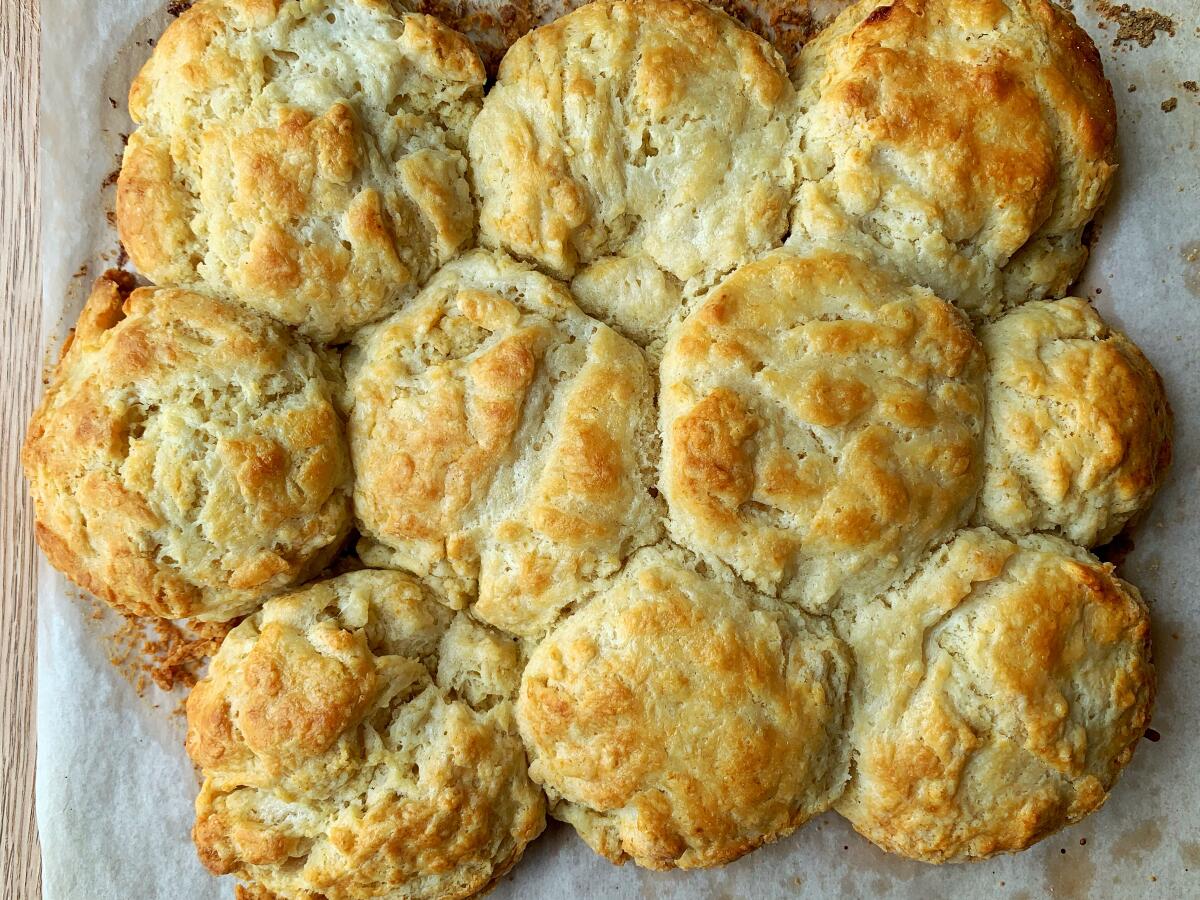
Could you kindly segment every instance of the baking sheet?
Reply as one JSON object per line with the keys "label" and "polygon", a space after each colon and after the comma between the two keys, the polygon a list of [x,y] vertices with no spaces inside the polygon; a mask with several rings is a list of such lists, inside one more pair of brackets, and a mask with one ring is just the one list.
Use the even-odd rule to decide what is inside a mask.
{"label": "baking sheet", "polygon": [[[1162,372],[1176,415],[1176,461],[1168,481],[1137,532],[1121,573],[1141,587],[1152,609],[1161,688],[1153,725],[1162,740],[1143,743],[1106,808],[1021,855],[965,866],[934,868],[886,855],[861,839],[833,813],[820,818],[793,836],[716,871],[662,874],[611,865],[591,853],[567,827],[554,823],[491,896],[501,898],[592,896],[649,898],[825,896],[975,897],[997,893],[1013,897],[1198,896],[1200,889],[1200,616],[1200,220],[1200,94],[1182,84],[1200,79],[1200,14],[1193,0],[1154,0],[1157,9],[1175,21],[1175,35],[1158,32],[1149,47],[1119,37],[1112,4],[1075,0],[1075,12],[1097,40],[1116,93],[1120,119],[1121,169],[1078,293],[1093,297],[1104,315],[1124,328]],[[37,812],[47,900],[229,898],[233,881],[212,878],[199,866],[189,839],[195,776],[182,748],[183,720],[172,713],[180,699],[150,688],[142,697],[110,663],[105,634],[115,628],[43,561],[39,579]],[[108,219],[114,188],[108,182],[131,126],[124,107],[128,84],[168,20],[164,0],[42,0],[43,323],[53,349],[75,319],[92,278],[117,261],[117,240]]]}

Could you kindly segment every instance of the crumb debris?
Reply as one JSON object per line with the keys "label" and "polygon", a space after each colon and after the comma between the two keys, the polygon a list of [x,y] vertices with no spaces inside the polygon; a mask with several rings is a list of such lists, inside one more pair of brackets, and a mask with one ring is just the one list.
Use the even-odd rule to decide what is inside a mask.
{"label": "crumb debris", "polygon": [[209,657],[213,655],[235,623],[204,623],[191,620],[182,622],[126,615],[122,624],[109,638],[110,647],[109,660],[132,685],[140,697],[151,684],[168,693],[179,687],[190,688],[199,680],[200,674]]}
{"label": "crumb debris", "polygon": [[1109,0],[1097,0],[1094,5],[1096,10],[1103,19],[1118,26],[1118,30],[1113,42],[1114,48],[1126,43],[1135,43],[1144,48],[1151,46],[1157,37],[1159,32],[1163,32],[1172,37],[1176,35],[1176,23],[1172,18],[1149,8],[1134,9],[1127,3],[1114,3]]}
{"label": "crumb debris", "polygon": [[721,9],[745,27],[769,42],[777,49],[791,71],[795,71],[801,47],[827,24],[827,20],[819,19],[812,11],[807,3],[798,4],[790,0],[714,0],[714,5]]}
{"label": "crumb debris", "polygon": [[1163,101],[1160,106],[1163,112],[1168,113],[1174,111],[1178,105],[1178,101],[1176,97],[1172,97]]}
{"label": "crumb debris", "polygon": [[177,17],[181,15],[189,9],[193,4],[194,0],[173,0],[167,4],[167,12],[171,15]]}
{"label": "crumb debris", "polygon": [[1185,90],[1193,93],[1200,92],[1200,85],[1198,85],[1197,81],[1190,80],[1182,82],[1181,87]]}
{"label": "crumb debris", "polygon": [[467,36],[478,51],[490,79],[495,77],[500,61],[509,46],[538,24],[537,4],[531,0],[511,0],[497,6],[481,4],[478,0],[415,0],[413,11],[436,16],[456,30]]}

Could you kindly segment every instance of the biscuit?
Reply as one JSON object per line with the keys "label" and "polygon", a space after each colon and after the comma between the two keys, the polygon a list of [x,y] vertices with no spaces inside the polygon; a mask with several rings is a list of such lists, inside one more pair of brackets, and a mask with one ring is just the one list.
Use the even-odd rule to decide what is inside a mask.
{"label": "biscuit", "polygon": [[[283,897],[398,898],[466,897],[485,888],[510,869],[544,826],[544,796],[530,780],[508,693],[516,680],[515,656],[481,649],[503,647],[506,639],[440,604],[415,581],[397,572],[359,571],[272,600],[229,633],[205,677],[189,695],[187,750],[203,774],[193,836],[201,862],[215,874],[232,873]],[[446,662],[464,655],[452,646],[465,639],[478,654],[474,700],[455,689],[463,673]]]}
{"label": "biscuit", "polygon": [[662,490],[668,502],[670,532],[677,541],[708,558],[721,560],[761,590],[821,613],[846,598],[875,594],[968,519],[982,473],[983,353],[964,316],[947,303],[840,249],[813,248],[803,255],[785,247],[739,269],[712,292],[669,338],[661,367]]}
{"label": "biscuit", "polygon": [[789,833],[831,805],[849,776],[843,733],[849,659],[827,623],[738,586],[699,575],[684,564],[680,553],[651,548],[638,553],[615,586],[567,619],[536,648],[523,675],[517,709],[520,730],[530,753],[530,774],[549,794],[554,815],[572,824],[591,847],[616,863],[627,859],[656,870],[720,865]]}
{"label": "biscuit", "polygon": [[530,259],[564,279],[601,256],[643,255],[671,276],[689,285],[707,285],[749,257],[778,244],[785,234],[795,169],[789,149],[793,91],[781,59],[769,45],[720,12],[691,0],[598,0],[522,37],[509,50],[470,134],[470,156],[479,203],[482,242]]}
{"label": "biscuit", "polygon": [[661,355],[662,345],[670,325],[684,308],[685,299],[682,283],[662,270],[647,256],[604,256],[580,271],[570,282],[571,291],[581,309],[609,325],[654,355]]}
{"label": "biscuit", "polygon": [[976,521],[1010,533],[1050,530],[1086,547],[1101,544],[1115,536],[1130,518],[1148,505],[1170,463],[1172,418],[1160,377],[1139,349],[1123,334],[1109,327],[1084,299],[1068,298],[1059,301],[1029,303],[986,326],[979,332],[988,358],[988,422],[985,437],[985,472]]}
{"label": "biscuit", "polygon": [[346,359],[350,443],[356,476],[353,504],[361,533],[360,556],[372,566],[402,568],[433,582],[457,607],[475,597],[474,612],[485,621],[526,637],[543,633],[564,609],[595,588],[595,580],[615,574],[632,551],[660,537],[661,503],[652,495],[656,453],[653,378],[642,352],[614,331],[580,312],[564,286],[501,255],[477,250],[446,266],[407,308],[359,337]]}
{"label": "biscuit", "polygon": [[137,289],[128,274],[114,271],[98,279],[43,401],[31,420],[22,457],[35,507],[37,539],[51,563],[78,584],[118,609],[131,614],[225,620],[251,611],[265,598],[317,574],[335,553],[351,525],[351,471],[343,425],[333,403],[339,377],[324,356],[292,336],[285,328],[236,305],[181,290]]}
{"label": "biscuit", "polygon": [[927,862],[961,861],[1021,850],[1100,807],[1149,723],[1154,690],[1148,612],[1136,589],[1112,575],[1112,568],[1056,537],[1032,536],[1009,541],[986,529],[966,531],[931,555],[911,582],[858,613],[844,633],[856,656],[856,670],[851,691],[854,776],[836,807],[862,835],[885,849]]}
{"label": "biscuit", "polygon": [[406,13],[398,2],[343,0],[200,0],[166,30],[130,90],[129,111],[139,128],[130,136],[117,186],[116,216],[121,238],[136,267],[157,283],[207,288],[234,297],[323,341],[341,340],[358,326],[396,309],[433,271],[473,239],[474,213],[465,172],[466,132],[481,102],[484,68],[467,40],[432,17]]}
{"label": "biscuit", "polygon": [[1027,300],[1062,295],[1085,263],[1084,229],[1106,197],[1115,171],[1115,107],[1095,45],[1069,14],[1047,0],[865,0],[844,11],[800,56],[798,95],[799,184],[792,233],[804,239],[851,241],[893,264],[909,277],[978,317]]}

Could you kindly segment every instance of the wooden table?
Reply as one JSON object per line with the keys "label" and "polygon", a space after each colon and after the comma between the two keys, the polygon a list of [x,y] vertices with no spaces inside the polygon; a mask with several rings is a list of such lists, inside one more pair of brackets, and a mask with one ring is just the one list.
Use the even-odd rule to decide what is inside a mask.
{"label": "wooden table", "polygon": [[6,900],[35,900],[41,896],[40,859],[34,818],[36,553],[33,542],[29,501],[19,463],[20,446],[41,371],[40,306],[40,269],[37,251],[40,215],[37,179],[38,27],[38,0],[4,0],[0,5],[0,293],[5,305],[0,320],[0,450],[0,616],[0,896]]}

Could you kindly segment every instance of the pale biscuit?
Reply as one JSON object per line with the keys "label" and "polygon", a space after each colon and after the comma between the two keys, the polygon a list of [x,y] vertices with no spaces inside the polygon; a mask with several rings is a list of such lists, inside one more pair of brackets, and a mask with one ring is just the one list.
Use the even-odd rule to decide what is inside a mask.
{"label": "pale biscuit", "polygon": [[325,357],[275,323],[235,305],[180,290],[135,289],[131,276],[114,270],[97,281],[43,401],[31,421],[22,457],[35,507],[37,539],[52,564],[72,580],[116,608],[131,614],[225,620],[252,610],[266,597],[315,575],[327,563],[350,528],[351,472],[343,425],[333,403],[339,377]]}
{"label": "pale biscuit", "polygon": [[668,502],[670,531],[676,540],[703,555],[723,561],[763,591],[820,612],[846,598],[868,596],[886,587],[929,548],[965,522],[973,507],[982,472],[983,354],[963,314],[925,289],[913,287],[845,252],[817,248],[802,254],[784,248],[742,268],[719,285],[673,333],[666,347],[661,372],[662,490]]}
{"label": "pale biscuit", "polygon": [[617,863],[628,859],[652,869],[691,868],[722,864],[789,833],[832,804],[849,776],[843,733],[850,660],[828,624],[729,582],[696,574],[677,551],[650,548],[633,559],[615,586],[564,621],[534,652],[523,675],[517,710],[520,729],[531,755],[530,773],[548,791],[554,815],[571,823],[592,848]]}
{"label": "pale biscuit", "polygon": [[[189,696],[187,750],[204,775],[193,835],[201,861],[216,874],[232,873],[286,898],[463,898],[484,889],[511,868],[544,826],[544,797],[527,775],[526,759],[513,719],[510,693],[519,671],[504,638],[440,604],[413,580],[398,572],[359,571],[272,600],[228,635],[205,677]],[[455,646],[464,640],[472,647],[475,688],[464,695]]]}
{"label": "pale biscuit", "polygon": [[1046,0],[863,0],[841,14],[801,55],[798,88],[799,183],[792,232],[801,238],[851,241],[897,266],[904,274],[975,315],[985,316],[1026,300],[1062,295],[1087,259],[1082,232],[1107,195],[1115,170],[1115,107],[1094,43],[1066,12]]}
{"label": "pale biscuit", "polygon": [[598,588],[597,580],[614,575],[635,548],[654,542],[660,534],[660,504],[653,494],[656,453],[653,376],[641,351],[614,331],[577,310],[564,286],[501,255],[478,250],[443,268],[408,308],[363,334],[346,358],[350,440],[356,475],[355,510],[361,532],[360,555],[372,565],[403,568],[434,582],[456,606],[472,600],[479,618],[523,636],[541,635],[566,607]]}
{"label": "pale biscuit", "polygon": [[116,212],[121,238],[136,266],[156,283],[206,287],[237,298],[322,340],[335,340],[394,309],[473,237],[474,215],[466,174],[467,129],[482,100],[483,68],[469,41],[430,16],[409,14],[391,0],[200,0],[166,30],[130,90],[129,110],[139,127],[129,138],[118,183]]}
{"label": "pale biscuit", "polygon": [[670,276],[691,287],[706,285],[744,260],[779,243],[785,233],[795,170],[789,147],[793,91],[780,57],[769,45],[720,12],[690,0],[598,0],[524,36],[510,48],[470,134],[470,151],[475,187],[481,203],[481,240],[532,260],[565,279],[599,257],[616,254],[645,256]]}
{"label": "pale biscuit", "polygon": [[908,584],[859,612],[843,631],[858,661],[852,689],[853,778],[836,807],[861,834],[885,849],[928,862],[969,860],[1022,849],[1095,810],[1103,803],[1149,723],[1154,690],[1148,613],[1136,589],[1112,575],[1112,568],[1056,537],[1032,536],[1009,541],[986,529],[967,531],[932,555]]}
{"label": "pale biscuit", "polygon": [[1110,328],[1084,299],[1068,298],[1059,301],[1029,303],[986,326],[979,332],[988,357],[988,423],[985,435],[985,473],[976,520],[1010,533],[1053,531],[1087,547],[1102,544],[1116,535],[1128,520],[1147,506],[1170,464],[1172,418],[1160,377],[1139,349],[1122,333]]}
{"label": "pale biscuit", "polygon": [[571,290],[579,306],[590,315],[608,324],[647,350],[652,356],[659,356],[669,327],[685,307],[683,285],[675,278],[662,270],[646,255],[602,257],[582,270],[571,280]]}

